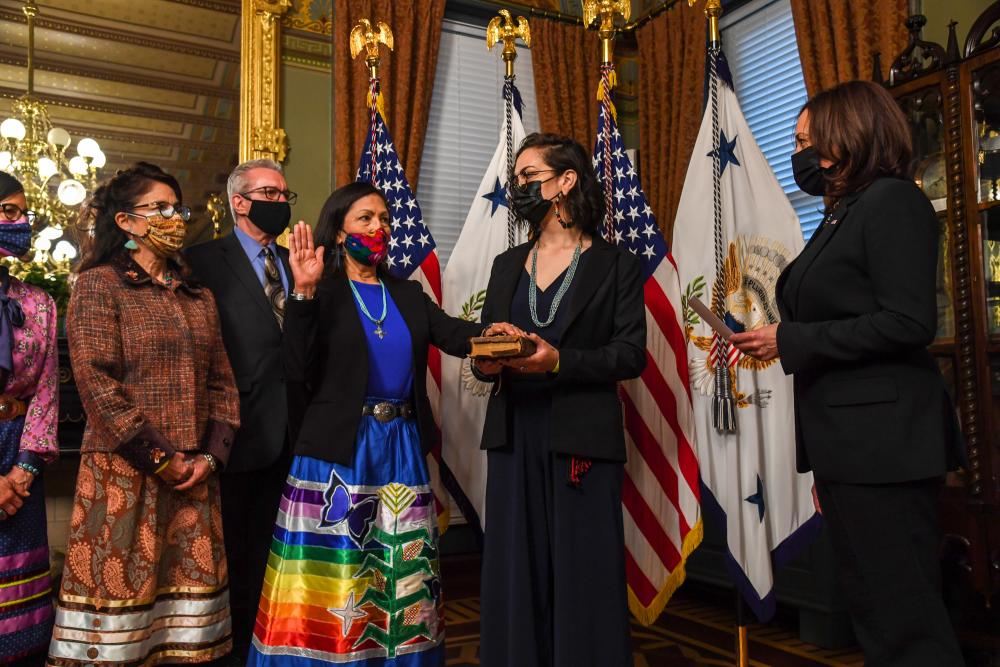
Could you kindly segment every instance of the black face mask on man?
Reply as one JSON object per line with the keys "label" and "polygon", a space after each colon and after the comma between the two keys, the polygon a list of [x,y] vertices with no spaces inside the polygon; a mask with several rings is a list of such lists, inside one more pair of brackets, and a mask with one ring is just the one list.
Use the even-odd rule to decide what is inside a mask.
{"label": "black face mask on man", "polygon": [[794,179],[800,190],[810,195],[817,196],[825,196],[826,188],[826,180],[825,176],[830,170],[821,166],[819,154],[814,147],[810,146],[792,154],[791,161]]}
{"label": "black face mask on man", "polygon": [[291,216],[291,208],[289,203],[285,201],[251,200],[251,205],[247,216],[253,224],[267,235],[276,237],[283,233],[288,226]]}
{"label": "black face mask on man", "polygon": [[541,181],[533,181],[520,185],[513,182],[510,186],[510,203],[515,214],[526,221],[533,227],[537,228],[545,218],[553,204],[552,200],[545,199],[541,193],[542,184],[555,177]]}

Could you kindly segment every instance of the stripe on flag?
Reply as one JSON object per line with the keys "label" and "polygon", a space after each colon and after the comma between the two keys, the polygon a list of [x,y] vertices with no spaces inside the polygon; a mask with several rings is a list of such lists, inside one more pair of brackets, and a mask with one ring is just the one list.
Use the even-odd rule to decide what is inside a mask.
{"label": "stripe on flag", "polygon": [[688,374],[686,339],[680,316],[680,289],[677,271],[634,168],[624,150],[610,94],[614,68],[606,65],[602,70],[598,130],[593,165],[604,188],[608,209],[605,224],[607,239],[640,258],[645,276],[644,290],[647,318],[647,367],[639,378],[622,383],[621,389],[628,454],[622,498],[625,521],[626,568],[630,611],[646,626],[655,621],[676,588],[683,582],[685,561],[702,539],[699,497],[700,492]]}

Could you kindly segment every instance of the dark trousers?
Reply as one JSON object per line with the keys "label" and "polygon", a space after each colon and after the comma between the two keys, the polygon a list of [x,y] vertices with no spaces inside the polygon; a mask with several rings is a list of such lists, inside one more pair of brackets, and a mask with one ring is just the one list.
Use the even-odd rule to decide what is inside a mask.
{"label": "dark trousers", "polygon": [[548,406],[542,401],[533,406],[518,406],[512,451],[489,451],[485,538],[481,584],[481,627],[480,664],[484,667],[628,667],[632,664],[625,578],[623,525],[621,498],[624,469],[621,463],[595,461],[577,489],[569,485],[569,457],[548,453]]}
{"label": "dark trousers", "polygon": [[939,554],[940,537],[937,506],[941,480],[935,479],[880,485],[843,484],[816,480],[816,488],[837,561],[838,577],[847,602],[856,636],[864,652],[867,667],[959,667],[964,663],[942,596]]}
{"label": "dark trousers", "polygon": [[284,452],[276,462],[263,469],[246,472],[223,473],[221,477],[221,497],[224,536],[229,572],[233,643],[233,659],[245,665],[252,636],[278,508],[291,462],[291,456]]}

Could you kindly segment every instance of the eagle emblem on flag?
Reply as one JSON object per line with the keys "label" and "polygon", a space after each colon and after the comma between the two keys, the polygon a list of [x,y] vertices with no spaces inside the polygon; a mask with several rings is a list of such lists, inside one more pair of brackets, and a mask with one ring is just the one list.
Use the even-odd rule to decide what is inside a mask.
{"label": "eagle emblem on flag", "polygon": [[[775,284],[779,275],[792,259],[792,251],[779,242],[762,235],[739,235],[731,242],[723,265],[722,293],[713,290],[711,306],[712,312],[723,312],[726,324],[735,332],[751,331],[779,322],[775,293]],[[698,276],[687,284],[682,303],[686,336],[695,349],[703,353],[692,352],[689,361],[692,385],[705,396],[713,396],[718,342],[718,335],[702,322],[700,317],[689,304],[690,297],[704,298],[706,283],[704,276]],[[771,391],[759,389],[751,393],[739,392],[738,373],[730,373],[729,381],[738,408],[744,408],[754,404],[766,407]],[[744,355],[734,348],[729,348],[729,368],[754,371],[766,369],[777,363],[777,359],[762,361]]]}

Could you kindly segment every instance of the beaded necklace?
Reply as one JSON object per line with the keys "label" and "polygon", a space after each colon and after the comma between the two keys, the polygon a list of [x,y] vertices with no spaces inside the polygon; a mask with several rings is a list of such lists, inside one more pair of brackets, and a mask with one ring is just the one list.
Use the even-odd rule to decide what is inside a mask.
{"label": "beaded necklace", "polygon": [[380,340],[384,338],[386,331],[382,328],[382,324],[386,317],[387,313],[387,303],[386,290],[383,282],[380,278],[378,281],[381,287],[382,301],[382,312],[379,318],[373,317],[368,310],[353,281],[349,280],[348,281],[354,296],[363,313],[376,327],[374,332]]}
{"label": "beaded necklace", "polygon": [[532,321],[538,328],[546,328],[553,323],[559,306],[562,299],[572,282],[578,265],[582,250],[582,237],[574,251],[571,262],[552,302],[548,318],[545,322],[540,321],[537,310],[537,263],[538,245],[533,249],[529,284],[529,310]]}

